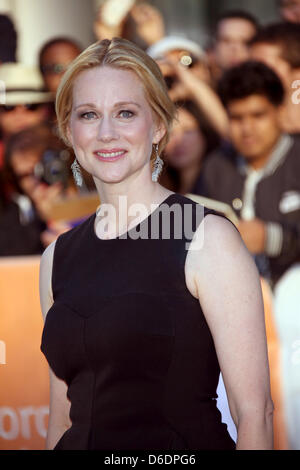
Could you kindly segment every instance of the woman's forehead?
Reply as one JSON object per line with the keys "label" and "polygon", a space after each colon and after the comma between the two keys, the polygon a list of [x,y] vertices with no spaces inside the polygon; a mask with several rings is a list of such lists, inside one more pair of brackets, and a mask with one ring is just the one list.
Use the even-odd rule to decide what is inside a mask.
{"label": "woman's forehead", "polygon": [[132,101],[137,100],[142,102],[146,101],[143,84],[136,74],[130,70],[110,67],[108,66],[99,66],[81,72],[75,80],[73,88],[73,94],[74,106],[78,106],[82,100],[95,101]]}

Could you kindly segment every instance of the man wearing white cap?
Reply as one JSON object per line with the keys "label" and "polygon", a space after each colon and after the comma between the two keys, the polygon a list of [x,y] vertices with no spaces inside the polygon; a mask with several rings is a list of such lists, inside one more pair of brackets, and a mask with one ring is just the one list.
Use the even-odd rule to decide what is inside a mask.
{"label": "man wearing white cap", "polygon": [[146,51],[153,59],[157,61],[165,78],[169,91],[170,98],[175,102],[180,100],[189,99],[194,101],[201,110],[211,126],[223,137],[227,137],[228,127],[228,121],[226,113],[220,100],[211,85],[211,78],[206,55],[200,45],[184,37],[178,36],[168,36],[154,44]]}
{"label": "man wearing white cap", "polygon": [[48,119],[49,111],[49,103],[53,102],[54,98],[52,93],[45,92],[43,88],[43,80],[37,68],[19,63],[5,63],[0,66],[0,130],[2,140],[0,150],[0,168],[2,167],[4,146],[6,141],[11,135],[24,129],[38,124]]}

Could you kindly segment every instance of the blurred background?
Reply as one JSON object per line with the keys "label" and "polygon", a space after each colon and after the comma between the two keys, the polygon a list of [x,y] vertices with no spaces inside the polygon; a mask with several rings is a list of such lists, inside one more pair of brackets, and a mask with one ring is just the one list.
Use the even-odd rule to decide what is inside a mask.
{"label": "blurred background", "polygon": [[[25,0],[0,0],[0,12],[9,14],[13,20],[18,31],[19,40],[17,56],[19,61],[29,64],[36,64],[39,49],[45,41],[55,36],[69,36],[79,41],[84,48],[96,39],[91,27],[96,13],[103,0],[51,0]],[[150,0],[148,3],[158,8],[164,18],[167,35],[178,34],[182,35],[187,34],[189,38],[198,41],[203,46],[210,37],[210,31],[218,15],[223,11],[230,9],[241,9],[251,12],[264,23],[279,19],[279,15],[276,0],[266,0],[262,2],[258,0],[160,0]]]}
{"label": "blurred background", "polygon": [[[38,281],[40,257],[46,247],[60,235],[92,215],[100,204],[93,180],[81,167],[84,182],[80,187],[75,184],[71,167],[74,157],[73,151],[62,142],[57,130],[54,106],[57,87],[69,64],[88,46],[97,40],[120,36],[135,42],[158,63],[178,112],[168,144],[162,156],[165,163],[159,182],[167,188],[223,213],[236,225],[259,270],[264,301],[273,400],[275,404],[274,425],[275,449],[300,449],[300,109],[300,0],[44,0],[0,0],[0,385],[0,449],[44,449],[47,425],[49,392],[47,365],[39,349],[43,325],[39,302]],[[218,405],[233,437],[236,431],[229,412],[224,385],[220,376]]]}

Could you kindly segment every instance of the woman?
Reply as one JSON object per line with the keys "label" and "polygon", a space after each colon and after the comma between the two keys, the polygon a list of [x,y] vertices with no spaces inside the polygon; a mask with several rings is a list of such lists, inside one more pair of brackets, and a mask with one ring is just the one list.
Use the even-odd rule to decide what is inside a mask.
{"label": "woman", "polygon": [[[47,449],[65,449],[164,450],[171,449],[235,449],[235,444],[229,435],[216,406],[216,390],[221,366],[232,415],[238,429],[237,449],[272,449],[272,401],[270,397],[268,365],[262,297],[257,270],[236,229],[227,219],[205,209],[205,234],[203,247],[199,250],[204,219],[195,224],[194,236],[174,237],[174,230],[182,227],[182,220],[174,215],[168,228],[164,218],[158,226],[154,220],[161,209],[192,207],[192,220],[201,206],[183,196],[169,191],[157,182],[161,153],[167,141],[174,110],[158,67],[143,51],[126,40],[116,38],[91,45],[71,65],[64,76],[58,91],[56,106],[59,128],[64,139],[75,151],[74,173],[80,185],[80,165],[93,175],[101,202],[99,210],[80,225],[62,235],[46,249],[41,259],[40,278],[40,296],[45,323],[41,348],[50,365],[51,393]],[[139,204],[141,215],[132,220],[134,202]],[[161,229],[169,228],[171,236],[163,238]],[[160,231],[152,237],[149,228]],[[155,210],[150,211],[151,203],[157,204]],[[151,166],[154,160],[154,170],[151,177]],[[188,237],[192,240],[186,249]]]}
{"label": "woman", "polygon": [[160,179],[162,185],[173,191],[183,194],[191,193],[199,176],[202,167],[203,161],[210,152],[217,147],[220,140],[216,132],[210,126],[202,115],[197,105],[191,100],[175,103],[178,109],[176,122],[172,129],[169,141],[165,149],[165,161],[166,165]]}

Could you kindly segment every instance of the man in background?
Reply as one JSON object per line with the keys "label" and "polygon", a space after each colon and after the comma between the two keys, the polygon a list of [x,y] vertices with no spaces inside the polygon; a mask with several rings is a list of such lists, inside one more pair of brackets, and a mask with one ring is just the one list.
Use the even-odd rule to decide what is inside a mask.
{"label": "man in background", "polygon": [[49,119],[51,104],[54,98],[52,93],[43,91],[43,81],[37,68],[19,63],[10,62],[0,65],[0,83],[5,83],[5,104],[0,103],[0,132],[1,136],[0,143],[0,170],[3,165],[3,159],[6,143],[10,136],[26,128],[37,125]]}
{"label": "man in background", "polygon": [[229,11],[224,13],[218,18],[213,36],[215,37],[215,41],[210,50],[209,55],[213,63],[211,68],[215,73],[214,79],[216,83],[223,73],[231,67],[249,59],[249,42],[256,34],[258,32],[259,26],[258,22],[254,16],[247,12],[237,10]]}
{"label": "man in background", "polygon": [[280,115],[284,98],[284,91],[281,81],[274,71],[263,63],[248,61],[229,70],[223,77],[219,85],[219,94],[229,118],[229,130],[231,142],[219,149],[208,157],[204,165],[200,179],[195,188],[196,193],[229,204],[240,219],[239,230],[250,252],[257,256],[262,276],[268,272],[273,287],[288,268],[300,259],[300,161],[299,157],[300,145],[299,139],[283,133],[281,129]]}
{"label": "man in background", "polygon": [[80,45],[72,39],[64,37],[56,37],[44,44],[39,53],[39,68],[44,80],[46,89],[55,94],[62,77],[70,63],[81,53],[82,49]]}
{"label": "man in background", "polygon": [[285,88],[285,100],[282,114],[281,115],[282,120],[281,123],[283,130],[290,133],[300,133],[300,115],[299,98],[300,94],[295,87],[300,86],[297,84],[300,79],[300,24],[284,23],[276,23],[263,27],[258,33],[251,42],[250,55],[252,59],[264,62],[272,68],[279,76]]}
{"label": "man in background", "polygon": [[295,23],[300,23],[300,0],[279,0],[279,7],[281,16],[283,20],[288,22]]}

